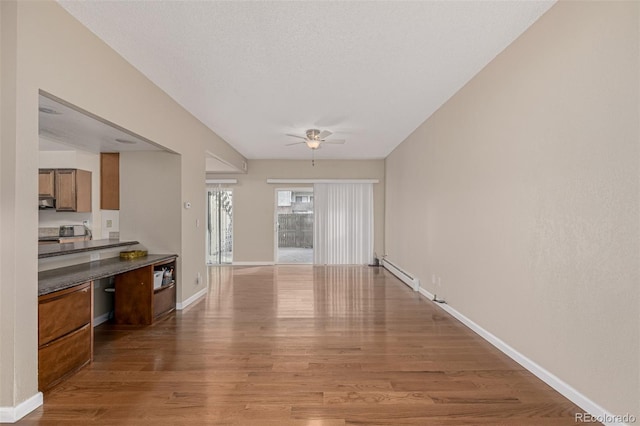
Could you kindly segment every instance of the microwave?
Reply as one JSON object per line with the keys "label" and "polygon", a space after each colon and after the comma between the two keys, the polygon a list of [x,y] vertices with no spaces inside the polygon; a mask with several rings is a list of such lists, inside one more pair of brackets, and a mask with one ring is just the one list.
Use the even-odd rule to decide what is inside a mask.
{"label": "microwave", "polygon": [[85,236],[87,233],[85,227],[82,225],[61,225],[59,231],[59,237],[68,237]]}

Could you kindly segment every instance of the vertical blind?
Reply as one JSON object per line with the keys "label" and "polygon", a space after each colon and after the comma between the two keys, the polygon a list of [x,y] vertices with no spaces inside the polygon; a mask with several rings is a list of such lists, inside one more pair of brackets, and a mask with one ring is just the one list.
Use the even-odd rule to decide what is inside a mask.
{"label": "vertical blind", "polygon": [[314,264],[367,264],[371,262],[373,257],[373,183],[316,183],[314,187]]}

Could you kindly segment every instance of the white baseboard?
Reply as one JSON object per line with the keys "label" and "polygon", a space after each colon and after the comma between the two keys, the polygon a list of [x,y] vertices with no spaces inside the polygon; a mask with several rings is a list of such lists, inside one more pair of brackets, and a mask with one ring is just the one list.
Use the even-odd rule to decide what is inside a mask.
{"label": "white baseboard", "polygon": [[421,294],[428,299],[432,301],[434,300],[435,295],[429,292],[425,289],[422,287],[420,287],[418,291]]}
{"label": "white baseboard", "polygon": [[208,290],[207,286],[201,290],[187,299],[185,301],[176,303],[176,310],[183,310],[195,302],[202,297],[206,295],[208,291]]}
{"label": "white baseboard", "polygon": [[237,262],[236,261],[232,262],[233,267],[234,266],[271,266],[275,265],[275,261],[246,261],[248,262],[243,261],[239,261]]}
{"label": "white baseboard", "polygon": [[[625,425],[625,423],[606,421],[617,417],[585,396],[565,382],[510,346],[506,343],[473,321],[445,303],[440,303],[434,302],[437,306],[446,311],[488,342],[557,391],[591,415],[606,425]],[[421,287],[418,292],[428,299],[433,301],[434,295]]]}
{"label": "white baseboard", "polygon": [[94,318],[93,323],[93,327],[96,327],[101,324],[108,321],[109,319],[110,313],[108,312],[106,313]]}
{"label": "white baseboard", "polygon": [[14,407],[0,407],[0,423],[15,423],[23,417],[43,404],[43,395],[41,392],[37,392],[36,394]]}

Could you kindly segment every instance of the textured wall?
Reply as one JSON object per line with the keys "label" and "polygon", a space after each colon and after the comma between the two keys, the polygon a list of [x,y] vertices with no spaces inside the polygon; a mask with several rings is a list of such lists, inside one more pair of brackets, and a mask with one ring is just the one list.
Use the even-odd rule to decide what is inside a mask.
{"label": "textured wall", "polygon": [[453,307],[612,413],[640,413],[639,290],[639,75],[639,4],[635,2],[559,2],[413,133],[386,160],[386,245],[388,257],[419,277],[427,289],[443,297]]}

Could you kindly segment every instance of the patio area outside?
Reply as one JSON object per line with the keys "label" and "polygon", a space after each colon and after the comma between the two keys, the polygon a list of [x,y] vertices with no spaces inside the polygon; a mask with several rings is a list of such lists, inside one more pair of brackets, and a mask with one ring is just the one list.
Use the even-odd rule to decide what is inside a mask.
{"label": "patio area outside", "polygon": [[313,264],[313,248],[301,248],[287,247],[278,248],[278,263],[283,264],[295,263],[296,264]]}

